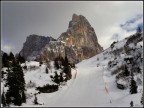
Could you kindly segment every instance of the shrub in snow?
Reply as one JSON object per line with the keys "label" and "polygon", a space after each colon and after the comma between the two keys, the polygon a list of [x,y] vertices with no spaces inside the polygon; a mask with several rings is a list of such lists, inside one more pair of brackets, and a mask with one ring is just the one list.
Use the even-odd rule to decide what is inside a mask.
{"label": "shrub in snow", "polygon": [[25,70],[27,70],[27,66],[26,65],[22,68]]}
{"label": "shrub in snow", "polygon": [[114,46],[117,42],[114,41],[110,46],[112,50],[114,47]]}
{"label": "shrub in snow", "polygon": [[53,78],[52,74],[51,76],[50,74],[50,78]]}
{"label": "shrub in snow", "polygon": [[58,85],[51,85],[47,84],[42,87],[37,87],[36,90],[38,90],[43,93],[49,93],[54,92],[58,90]]}
{"label": "shrub in snow", "polygon": [[44,63],[41,62],[39,62],[39,66],[40,66]]}
{"label": "shrub in snow", "polygon": [[36,85],[35,82],[33,82],[29,81],[31,82],[27,83],[26,87],[28,88],[32,88],[37,86]]}
{"label": "shrub in snow", "polygon": [[118,62],[115,57],[115,60],[111,61],[108,62],[108,67],[111,68],[115,66],[115,64],[116,66]]}
{"label": "shrub in snow", "polygon": [[104,57],[104,60],[108,59],[106,58],[108,57]]}
{"label": "shrub in snow", "polygon": [[121,84],[118,84],[117,82],[117,87],[120,89],[124,90],[125,88],[125,86]]}

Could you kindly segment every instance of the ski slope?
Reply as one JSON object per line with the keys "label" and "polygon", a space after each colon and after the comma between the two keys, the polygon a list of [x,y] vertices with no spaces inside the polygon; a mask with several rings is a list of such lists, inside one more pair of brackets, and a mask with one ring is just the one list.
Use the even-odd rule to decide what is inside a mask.
{"label": "ski slope", "polygon": [[[43,93],[37,94],[37,97],[39,105],[34,105],[33,100],[34,102],[34,94],[38,92],[35,88],[35,87],[40,86],[42,86],[46,84],[53,84],[55,83],[51,81],[50,75],[54,75],[54,71],[55,71],[53,64],[53,62],[51,62],[51,70],[49,70],[49,74],[46,74],[45,70],[46,66],[44,63],[42,66],[39,66],[39,62],[32,61],[28,62],[25,62],[28,67],[28,68],[36,66],[34,70],[32,70],[28,69],[28,71],[24,71],[25,76],[26,88],[27,89],[26,94],[27,98],[26,103],[22,103],[22,107],[52,107],[50,106],[57,107],[110,107],[130,107],[130,102],[133,101],[134,103],[133,107],[142,107],[141,102],[140,104],[143,88],[143,80],[141,80],[142,84],[139,84],[137,89],[138,93],[136,94],[130,94],[129,92],[129,88],[122,90],[117,88],[116,81],[116,74],[111,74],[112,69],[118,68],[122,63],[123,65],[123,60],[124,58],[129,56],[122,52],[120,54],[117,58],[118,64],[114,66],[110,71],[108,67],[108,62],[115,59],[115,57],[112,53],[112,48],[108,48],[101,53],[95,56],[88,59],[86,59],[82,61],[76,65],[76,69],[72,69],[72,79],[68,80],[65,84],[60,85],[59,90],[55,92],[51,93]],[[125,39],[115,44],[115,46],[113,49],[122,48],[125,44],[126,40]],[[143,74],[144,73],[135,75],[135,79],[140,78],[138,79],[143,79]],[[138,42],[136,52],[143,46],[142,42]],[[6,92],[7,88],[3,88],[5,83],[2,80],[1,85],[1,91],[5,90]],[[30,82],[30,81],[36,84],[32,87],[28,87],[28,83]],[[61,70],[57,70],[59,74]],[[2,71],[6,70],[4,67]],[[22,64],[23,67],[25,64]]]}
{"label": "ski slope", "polygon": [[[51,93],[41,93],[37,95],[38,101],[38,102],[43,105],[38,105],[39,106],[105,106],[110,104],[110,98],[108,94],[105,89],[105,84],[103,78],[103,67],[97,67],[96,63],[89,59],[90,60],[85,60],[82,62],[76,65],[77,67],[77,68],[72,70],[72,79],[66,83],[68,84],[64,86],[61,86],[59,90],[57,92]],[[34,100],[34,96],[30,101],[25,104],[22,105],[25,106],[37,106],[37,105],[33,105],[32,102]],[[88,62],[85,62],[86,61]]]}
{"label": "ski slope", "polygon": [[[101,67],[99,68],[95,66],[91,67],[92,66],[88,67],[79,64],[79,65],[76,66],[78,67],[76,79],[72,79],[72,81],[68,88],[65,92],[65,94],[61,95],[61,99],[60,97],[59,100],[52,104],[50,105],[55,106],[103,106],[110,102],[109,98],[104,88],[104,83],[102,77],[102,69]],[[85,67],[87,68],[84,68]]]}

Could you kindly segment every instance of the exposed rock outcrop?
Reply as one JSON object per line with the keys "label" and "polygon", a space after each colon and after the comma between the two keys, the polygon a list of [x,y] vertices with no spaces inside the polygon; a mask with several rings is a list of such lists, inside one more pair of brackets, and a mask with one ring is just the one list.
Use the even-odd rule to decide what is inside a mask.
{"label": "exposed rock outcrop", "polygon": [[23,47],[21,51],[20,50],[20,55],[24,56],[27,60],[35,60],[37,55],[38,55],[41,49],[47,44],[51,41],[54,41],[55,39],[51,37],[40,36],[35,34],[31,34],[33,35],[29,35],[26,40],[26,41],[23,45]]}
{"label": "exposed rock outcrop", "polygon": [[[77,63],[84,59],[87,59],[99,53],[104,49],[99,45],[97,37],[94,30],[91,26],[87,19],[84,16],[80,15],[73,14],[72,19],[69,23],[69,25],[67,31],[61,34],[59,38],[56,40],[47,40],[44,42],[42,42],[43,44],[38,47],[35,53],[35,47],[39,46],[38,44],[41,40],[42,41],[44,40],[38,39],[38,43],[37,41],[33,41],[29,46],[29,38],[27,38],[27,40],[21,53],[23,52],[24,57],[27,57],[31,55],[36,57],[35,59],[39,61],[43,61],[46,62],[50,60],[52,60],[57,56],[62,55],[60,56],[65,56],[65,54],[66,54],[71,62]],[[34,46],[34,50],[31,51],[31,48],[32,50]]]}
{"label": "exposed rock outcrop", "polygon": [[[46,46],[46,47],[42,49],[40,54],[38,58],[40,58],[40,60],[44,60],[47,57],[51,56],[52,51],[48,50],[51,49],[55,49],[55,53],[56,56],[60,55],[63,56],[67,55],[70,61],[73,62],[77,63],[84,59],[90,58],[91,57],[101,52],[103,49],[99,44],[97,38],[97,37],[94,30],[91,26],[88,21],[84,16],[80,15],[73,14],[72,19],[69,23],[69,25],[67,31],[61,34],[59,38],[58,37],[57,42],[53,42],[55,43],[52,45],[50,44]],[[51,46],[55,46],[55,48],[54,47],[52,48]],[[59,44],[57,43],[61,43],[62,44],[57,45]]]}

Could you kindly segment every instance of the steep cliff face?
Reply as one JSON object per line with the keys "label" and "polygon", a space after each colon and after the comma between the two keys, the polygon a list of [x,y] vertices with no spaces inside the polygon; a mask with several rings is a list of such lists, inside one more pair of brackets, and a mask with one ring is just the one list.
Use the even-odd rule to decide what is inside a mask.
{"label": "steep cliff face", "polygon": [[31,58],[35,59],[39,61],[48,62],[49,60],[53,60],[56,57],[60,55],[64,57],[65,55],[66,54],[71,62],[77,63],[84,59],[87,59],[99,53],[104,49],[99,45],[97,37],[94,30],[91,26],[87,19],[84,16],[80,15],[73,14],[72,19],[69,23],[69,25],[67,31],[61,34],[59,38],[56,40],[52,38],[41,37],[37,36],[29,36],[24,44],[24,46],[21,52],[20,53],[25,56],[24,57],[28,59]]}
{"label": "steep cliff face", "polygon": [[97,48],[95,50],[96,52],[100,52],[102,49],[99,44],[97,38],[97,37],[94,30],[91,26],[88,21],[84,16],[80,15],[79,16],[75,14],[73,14],[72,19],[69,23],[69,28],[68,26],[67,32],[62,33],[58,40],[61,40],[66,42],[66,45],[75,45],[77,47],[81,46],[85,46],[93,48]]}
{"label": "steep cliff face", "polygon": [[54,60],[54,58],[58,57],[60,54],[63,58],[65,55],[65,43],[64,43],[60,41],[50,41],[44,48],[43,47],[37,56],[36,59],[38,61],[49,62],[50,60]]}
{"label": "steep cliff face", "polygon": [[23,45],[23,47],[21,51],[20,50],[20,54],[26,58],[28,60],[35,60],[36,57],[39,53],[42,48],[52,40],[56,40],[51,37],[46,37],[33,34],[34,35],[29,35],[26,40],[26,41]]}
{"label": "steep cliff face", "polygon": [[[52,45],[50,44],[46,46],[46,47],[42,49],[40,55],[37,57],[41,59],[39,60],[44,60],[45,57],[46,59],[46,55],[49,58],[53,58],[48,55],[51,55],[52,51],[52,49],[55,49],[55,54],[56,56],[58,55],[65,56],[65,54],[66,54],[71,62],[73,62],[77,63],[84,59],[90,58],[91,57],[99,53],[104,49],[99,45],[97,37],[94,30],[91,26],[88,21],[84,16],[80,15],[73,14],[72,19],[69,23],[69,25],[67,31],[61,34],[59,38],[58,37],[57,42],[53,42],[55,43]],[[55,46],[55,48],[53,47],[53,48],[49,46],[54,46]],[[58,44],[59,43],[65,43],[63,44]],[[57,44],[56,47],[55,44]],[[51,51],[49,50],[50,48],[51,50]],[[62,50],[57,50],[60,49]]]}

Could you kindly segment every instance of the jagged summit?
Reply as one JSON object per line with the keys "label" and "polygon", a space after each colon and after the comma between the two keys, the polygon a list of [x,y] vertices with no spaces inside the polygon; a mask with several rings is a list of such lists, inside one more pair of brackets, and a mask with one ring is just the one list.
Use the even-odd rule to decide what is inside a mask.
{"label": "jagged summit", "polygon": [[[57,40],[57,41],[54,39],[49,37],[48,41],[47,38],[43,37],[40,38],[39,36],[30,36],[28,37],[26,42],[24,45],[22,52],[24,53],[24,57],[28,58],[31,54],[32,55],[31,58],[33,57],[39,61],[44,61],[51,60],[58,55],[60,55],[65,56],[65,52],[66,53],[71,62],[75,62],[76,63],[81,61],[81,60],[89,58],[101,52],[103,49],[98,42],[98,40],[95,32],[93,28],[85,17],[82,15],[73,14],[72,17],[72,18],[69,23],[68,30],[67,28],[66,32],[63,32]],[[33,49],[35,50],[29,50],[32,49],[34,48],[32,47],[38,47],[38,49],[36,48]],[[42,45],[40,44],[38,43],[42,43]],[[30,41],[35,40],[32,42]],[[53,41],[55,42],[50,42]]]}
{"label": "jagged summit", "polygon": [[29,35],[26,39],[26,41],[23,45],[23,47],[21,51],[20,50],[20,54],[26,58],[27,60],[31,60],[35,59],[37,55],[38,55],[40,50],[47,44],[51,41],[55,41],[55,39],[51,37],[40,36],[35,34],[31,34],[33,35]]}

